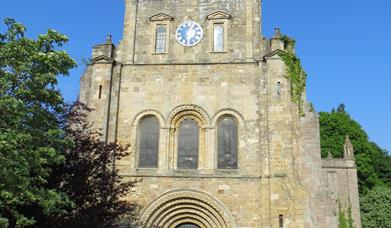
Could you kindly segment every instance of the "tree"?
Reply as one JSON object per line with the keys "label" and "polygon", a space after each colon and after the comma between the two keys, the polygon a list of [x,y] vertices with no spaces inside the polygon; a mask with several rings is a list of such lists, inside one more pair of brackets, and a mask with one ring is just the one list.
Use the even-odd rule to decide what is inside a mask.
{"label": "tree", "polygon": [[349,135],[355,151],[355,155],[358,172],[359,189],[361,194],[364,194],[376,186],[381,185],[386,185],[391,187],[391,157],[388,152],[382,149],[376,144],[370,141],[367,134],[358,122],[352,119],[346,111],[345,105],[339,105],[336,111],[328,113],[329,112],[320,112],[320,130],[321,140],[322,156],[326,158],[328,151],[331,151],[334,157],[343,157],[343,146],[346,135]]}
{"label": "tree", "polygon": [[321,140],[322,156],[326,157],[329,151],[331,151],[334,157],[343,157],[343,146],[346,135],[348,135],[351,140],[355,150],[356,154],[360,154],[364,150],[368,140],[368,136],[367,135],[360,125],[360,124],[353,120],[345,110],[344,106],[339,105],[337,112],[320,112],[320,128]]}
{"label": "tree", "polygon": [[50,216],[40,215],[38,220],[37,227],[76,227],[81,228],[86,227],[112,227],[116,225],[120,217],[131,217],[137,205],[128,202],[124,199],[139,180],[134,180],[124,181],[119,175],[118,170],[114,162],[119,160],[129,154],[128,147],[114,143],[106,144],[102,139],[102,134],[97,131],[92,130],[87,121],[87,115],[91,110],[85,105],[77,101],[69,110],[65,117],[64,128],[67,137],[71,138],[73,142],[73,146],[64,151],[65,162],[60,166],[55,167],[52,177],[51,182],[58,190],[67,194],[73,203],[72,207],[67,209],[68,213],[55,216]]}
{"label": "tree", "polygon": [[387,187],[377,186],[371,190],[364,196],[360,198],[361,204],[361,211],[362,227],[391,227],[391,188]]}
{"label": "tree", "polygon": [[51,173],[51,167],[64,162],[64,157],[58,152],[68,145],[69,141],[62,137],[62,132],[60,127],[59,116],[64,111],[64,102],[60,93],[56,88],[58,75],[68,75],[70,69],[75,67],[75,63],[65,52],[57,50],[68,41],[67,37],[53,30],[48,30],[46,34],[40,35],[35,41],[25,37],[26,27],[12,19],[6,19],[5,24],[8,29],[4,33],[0,33],[0,227],[29,225],[35,223],[35,218],[28,215],[32,207],[41,210],[43,214],[61,213],[60,208],[66,205],[70,205],[68,198],[65,194],[48,187],[48,179]]}

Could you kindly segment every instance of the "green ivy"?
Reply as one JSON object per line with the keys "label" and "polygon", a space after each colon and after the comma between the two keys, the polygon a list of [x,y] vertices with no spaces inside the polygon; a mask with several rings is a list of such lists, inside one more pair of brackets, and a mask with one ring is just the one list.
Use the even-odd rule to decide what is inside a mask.
{"label": "green ivy", "polygon": [[284,43],[285,48],[286,52],[281,52],[279,55],[287,66],[287,74],[291,82],[292,88],[291,93],[291,97],[293,102],[298,105],[300,115],[304,117],[304,102],[302,98],[302,95],[305,89],[306,85],[306,81],[307,75],[305,71],[303,70],[300,59],[295,55],[294,51],[293,51],[295,47],[296,41],[284,35],[281,39]]}
{"label": "green ivy", "polygon": [[283,40],[285,50],[290,50],[288,51],[293,52],[293,48],[294,49],[296,45],[296,41],[293,39],[285,35],[284,34],[281,38],[282,42]]}
{"label": "green ivy", "polygon": [[348,205],[347,211],[346,211],[341,208],[341,204],[339,200],[337,200],[338,210],[338,220],[339,228],[355,228],[353,221],[352,214],[351,204],[349,201],[349,207]]}

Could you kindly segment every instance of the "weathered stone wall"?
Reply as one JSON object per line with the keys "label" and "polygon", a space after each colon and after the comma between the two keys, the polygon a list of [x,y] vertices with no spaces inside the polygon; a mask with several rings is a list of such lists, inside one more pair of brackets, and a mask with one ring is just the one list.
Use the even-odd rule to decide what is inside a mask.
{"label": "weathered stone wall", "polygon": [[[125,15],[125,19],[124,38],[122,42],[122,49],[121,54],[123,63],[198,63],[235,61],[236,62],[257,59],[261,59],[260,48],[260,0],[236,0],[232,1],[218,0],[209,1],[201,0],[186,0],[164,1],[144,0],[142,1],[126,0],[127,8]],[[212,51],[211,42],[211,25],[206,17],[217,11],[224,11],[232,16],[228,21],[228,44],[226,52],[222,53],[217,53]],[[153,54],[154,50],[154,37],[155,29],[149,18],[160,13],[164,13],[174,18],[169,24],[169,49],[166,54]],[[195,46],[190,48],[185,48],[176,42],[175,33],[177,26],[187,20],[197,21],[203,27],[204,35],[202,42]]]}
{"label": "weathered stone wall", "polygon": [[347,209],[350,205],[352,208],[352,217],[356,226],[357,227],[361,227],[360,213],[359,200],[358,190],[357,171],[355,161],[350,159],[337,159],[330,158],[322,160],[322,174],[323,182],[327,185],[328,194],[330,194],[335,203],[334,210],[338,213],[337,203],[335,202],[339,201],[343,210],[348,217]]}
{"label": "weathered stone wall", "polygon": [[118,111],[118,133],[117,138],[119,142],[131,144],[133,153],[130,158],[125,161],[125,170],[134,168],[136,163],[135,157],[136,133],[138,122],[142,115],[150,114],[149,110],[154,110],[161,115],[161,123],[160,152],[160,169],[173,169],[175,164],[171,161],[163,159],[173,153],[173,148],[169,148],[170,126],[169,117],[176,107],[188,104],[193,104],[198,106],[206,112],[204,131],[207,136],[204,142],[205,146],[203,164],[199,169],[204,170],[212,170],[216,169],[215,137],[216,133],[215,126],[217,118],[228,110],[237,115],[239,123],[239,171],[245,174],[259,175],[259,141],[257,125],[258,119],[257,111],[256,82],[256,64],[217,64],[215,65],[176,65],[128,66],[124,67],[121,85],[121,104]]}
{"label": "weathered stone wall", "polygon": [[[305,117],[300,117],[297,105],[291,102],[291,84],[286,75],[285,65],[279,56],[279,51],[285,47],[279,37],[269,41],[260,36],[260,0],[209,1],[197,0],[154,1],[150,0],[126,0],[124,36],[119,46],[115,47],[110,42],[94,47],[92,62],[81,80],[80,99],[94,109],[89,118],[96,128],[101,129],[107,141],[130,144],[131,154],[117,163],[122,175],[128,178],[143,178],[131,199],[144,208],[140,215],[142,219],[152,219],[156,204],[163,202],[165,197],[179,195],[176,201],[195,206],[187,209],[167,203],[167,213],[173,213],[175,207],[178,212],[196,217],[204,216],[209,206],[217,216],[210,220],[196,220],[204,227],[214,227],[216,223],[220,227],[279,227],[282,218],[285,227],[337,227],[334,201],[330,196],[322,176],[322,161],[320,157],[319,128],[317,115],[307,108]],[[198,170],[180,170],[176,168],[177,154],[177,142],[176,121],[186,115],[198,116],[200,129],[200,142]],[[238,170],[217,170],[216,122],[219,117],[227,114],[233,116],[238,121]],[[142,169],[138,167],[137,132],[140,120],[147,115],[155,115],[160,122],[158,169]],[[225,52],[215,53],[211,51],[210,24],[206,16],[219,10],[230,15],[227,24],[227,47]],[[175,30],[180,23],[190,19],[199,22],[204,29],[204,39],[194,47],[182,47],[175,39]],[[149,18],[160,13],[169,18],[165,23],[169,23],[169,41],[167,53],[154,54],[154,22]],[[335,181],[335,187],[344,199],[357,199],[357,181],[354,177],[356,169],[350,169],[343,175],[349,175],[348,182]],[[191,198],[192,191],[199,193],[201,199]],[[356,203],[353,209],[356,220],[359,209]],[[349,183],[349,191],[346,191],[345,183]]]}
{"label": "weathered stone wall", "polygon": [[143,180],[138,187],[135,194],[129,198],[132,200],[137,199],[139,204],[145,206],[154,201],[161,195],[174,189],[194,189],[205,192],[223,204],[229,211],[235,223],[236,227],[244,227],[248,228],[259,227],[260,223],[261,223],[259,214],[260,212],[260,186],[259,177],[237,177],[226,175],[219,177],[219,175],[204,177],[188,174],[182,175],[159,177],[149,177],[143,176]]}

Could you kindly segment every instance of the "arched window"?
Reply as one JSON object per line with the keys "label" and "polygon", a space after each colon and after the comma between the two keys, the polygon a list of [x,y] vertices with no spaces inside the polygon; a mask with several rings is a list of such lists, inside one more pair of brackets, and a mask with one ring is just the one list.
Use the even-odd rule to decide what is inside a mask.
{"label": "arched window", "polygon": [[192,119],[188,118],[181,122],[178,131],[178,148],[177,169],[198,169],[198,163],[199,141],[199,127],[196,121]]}
{"label": "arched window", "polygon": [[166,40],[167,32],[166,25],[157,25],[156,30],[156,41],[155,52],[158,53],[165,53],[167,50],[166,45]]}
{"label": "arched window", "polygon": [[214,27],[214,47],[213,51],[221,52],[224,51],[224,26],[221,24],[216,24]]}
{"label": "arched window", "polygon": [[218,161],[218,169],[238,169],[238,129],[237,122],[235,118],[231,116],[224,116],[219,119],[217,126],[217,139]]}
{"label": "arched window", "polygon": [[141,121],[139,125],[138,134],[138,147],[139,157],[138,166],[141,168],[158,168],[158,158],[159,138],[159,134],[160,128],[158,119],[154,116],[145,116]]}

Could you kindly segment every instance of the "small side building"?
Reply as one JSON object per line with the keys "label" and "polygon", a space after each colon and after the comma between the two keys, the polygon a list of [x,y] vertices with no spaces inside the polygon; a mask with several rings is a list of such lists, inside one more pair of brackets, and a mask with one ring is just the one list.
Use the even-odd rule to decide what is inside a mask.
{"label": "small side building", "polygon": [[[348,208],[351,207],[352,217],[357,227],[361,227],[360,211],[359,204],[359,195],[357,189],[358,189],[357,170],[354,155],[354,151],[353,146],[348,136],[346,136],[344,147],[343,158],[333,158],[330,152],[328,157],[322,160],[322,175],[324,183],[326,183],[326,186],[331,198],[335,200],[336,204],[340,203],[342,210],[344,210],[346,216],[348,216]],[[338,208],[338,205],[335,205],[335,208]]]}

